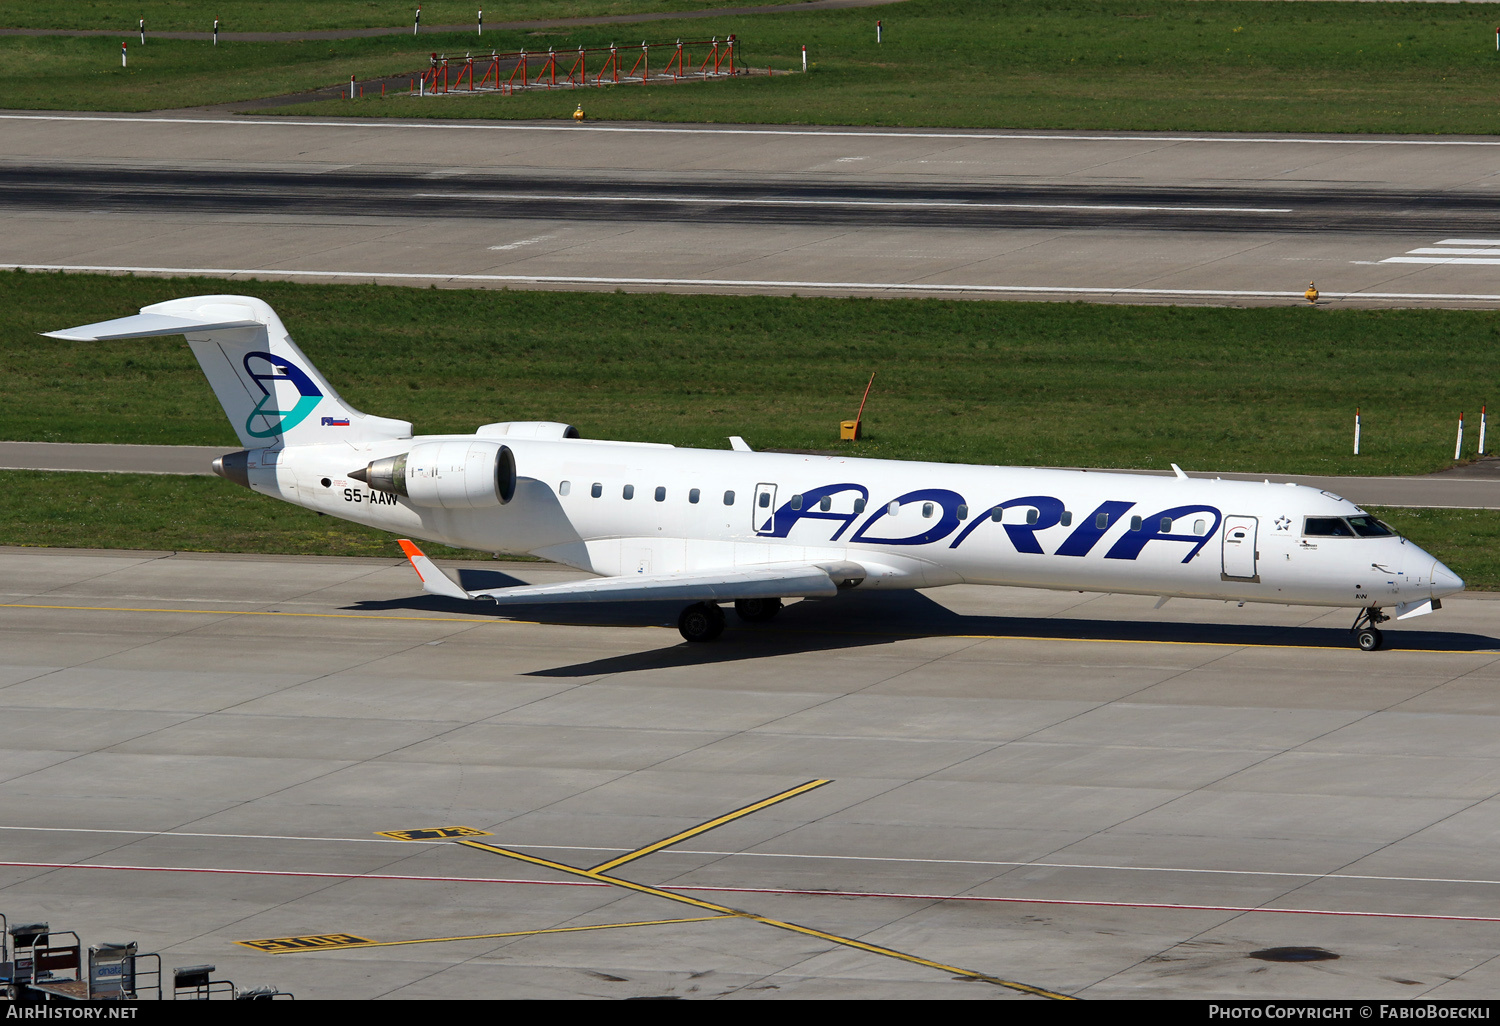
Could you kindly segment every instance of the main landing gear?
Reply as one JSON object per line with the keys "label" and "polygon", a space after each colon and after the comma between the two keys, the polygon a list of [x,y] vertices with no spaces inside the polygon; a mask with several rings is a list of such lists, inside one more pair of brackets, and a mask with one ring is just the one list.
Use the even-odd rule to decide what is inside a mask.
{"label": "main landing gear", "polygon": [[[714,640],[722,634],[725,627],[725,615],[718,603],[704,602],[689,606],[681,613],[678,623],[679,630],[685,640],[692,642],[705,642]],[[735,611],[741,620],[751,623],[767,622],[776,616],[783,607],[782,599],[778,598],[761,599],[743,599],[735,601]]]}
{"label": "main landing gear", "polygon": [[688,606],[680,615],[678,625],[681,634],[688,642],[706,642],[714,640],[722,634],[725,627],[725,617],[721,608],[715,603],[698,603]]}
{"label": "main landing gear", "polygon": [[1369,607],[1359,612],[1350,631],[1355,634],[1359,648],[1364,651],[1376,651],[1384,646],[1384,634],[1377,626],[1391,618],[1375,607]]}

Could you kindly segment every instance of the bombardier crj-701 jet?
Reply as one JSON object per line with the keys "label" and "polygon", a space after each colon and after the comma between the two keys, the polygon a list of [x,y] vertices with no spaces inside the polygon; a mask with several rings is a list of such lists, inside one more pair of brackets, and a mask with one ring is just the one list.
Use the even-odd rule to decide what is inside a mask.
{"label": "bombardier crj-701 jet", "polygon": [[1381,622],[1429,613],[1464,583],[1434,557],[1340,496],[1302,486],[1189,478],[1175,467],[1176,477],[878,460],[755,452],[735,437],[730,451],[675,448],[664,444],[581,439],[573,426],[548,421],[485,424],[469,435],[413,435],[411,423],[363,414],[346,404],[294,343],[271,307],[254,297],[206,295],[147,306],[137,315],[52,333],[54,338],[84,342],[184,334],[245,448],[214,460],[214,472],[254,491],[379,529],[459,547],[530,554],[601,576],[579,582],[466,591],[403,537],[401,544],[429,594],[509,605],[634,600],[683,602],[678,628],[688,641],[710,641],[724,630],[723,602],[748,622],[773,618],[787,597],[830,597],[849,589],[916,589],[960,583],[1355,608],[1354,634],[1365,651],[1382,647]]}

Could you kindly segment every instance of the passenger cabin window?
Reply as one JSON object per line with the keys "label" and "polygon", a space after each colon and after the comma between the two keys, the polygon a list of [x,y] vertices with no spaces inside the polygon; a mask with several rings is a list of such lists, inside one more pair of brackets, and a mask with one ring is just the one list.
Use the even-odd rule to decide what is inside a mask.
{"label": "passenger cabin window", "polygon": [[1160,530],[1162,534],[1169,533],[1172,529],[1173,519],[1169,517],[1162,517],[1160,523]]}
{"label": "passenger cabin window", "polygon": [[[794,494],[790,500],[790,508],[795,511],[802,509],[803,496],[800,494]],[[763,495],[762,498],[767,500],[768,496]],[[768,504],[763,501],[762,506]]]}
{"label": "passenger cabin window", "polygon": [[894,516],[898,515],[900,508],[900,503],[896,501],[892,501],[887,507],[887,511],[890,516]]}
{"label": "passenger cabin window", "polygon": [[853,512],[856,514],[862,514],[866,508],[867,502],[865,498],[858,498],[854,501]]}
{"label": "passenger cabin window", "polygon": [[596,482],[591,485],[591,496],[596,499],[602,497],[602,483]]}
{"label": "passenger cabin window", "polygon": [[922,515],[925,518],[931,518],[934,514],[934,503],[928,502],[923,504]]}
{"label": "passenger cabin window", "polygon": [[1141,516],[1132,516],[1130,524],[1130,531],[1140,531],[1143,523]]}
{"label": "passenger cabin window", "polygon": [[826,512],[831,509],[832,501],[830,496],[825,496],[820,500],[819,507],[820,510]]}
{"label": "passenger cabin window", "polygon": [[1062,512],[1059,523],[1064,527],[1071,526],[1073,518],[1072,512],[1066,510]]}
{"label": "passenger cabin window", "polygon": [[969,510],[966,504],[959,504],[954,511],[959,521],[964,521],[968,520]]}
{"label": "passenger cabin window", "polygon": [[1109,522],[1109,513],[1099,513],[1096,517],[1095,521],[1096,529],[1101,530],[1107,529]]}
{"label": "passenger cabin window", "polygon": [[761,492],[758,497],[758,505],[762,508],[768,508],[771,500],[771,496],[769,492]]}
{"label": "passenger cabin window", "polygon": [[735,492],[732,490],[728,490],[724,492],[723,500],[723,504],[727,506],[732,506],[735,502]]}
{"label": "passenger cabin window", "polygon": [[1027,511],[1026,522],[1029,525],[1034,525],[1038,523],[1039,519],[1039,511],[1034,508]]}
{"label": "passenger cabin window", "polygon": [[1199,520],[1195,520],[1193,530],[1195,535],[1203,535],[1206,530],[1206,522],[1200,518]]}
{"label": "passenger cabin window", "polygon": [[568,496],[571,489],[571,482],[564,480],[559,484],[559,494],[562,496]]}
{"label": "passenger cabin window", "polygon": [[990,512],[990,516],[993,522],[999,523],[1003,521],[1004,510],[1000,507],[995,507]]}
{"label": "passenger cabin window", "polygon": [[665,487],[659,486],[655,488],[654,497],[655,501],[662,502],[666,500],[666,491]]}
{"label": "passenger cabin window", "polygon": [[701,497],[701,491],[697,488],[692,488],[689,493],[689,500],[690,504],[698,504]]}
{"label": "passenger cabin window", "polygon": [[632,500],[635,492],[633,484],[627,484],[623,486],[622,496],[626,500]]}
{"label": "passenger cabin window", "polygon": [[1343,518],[1335,517],[1306,517],[1303,536],[1320,537],[1355,537],[1355,531]]}

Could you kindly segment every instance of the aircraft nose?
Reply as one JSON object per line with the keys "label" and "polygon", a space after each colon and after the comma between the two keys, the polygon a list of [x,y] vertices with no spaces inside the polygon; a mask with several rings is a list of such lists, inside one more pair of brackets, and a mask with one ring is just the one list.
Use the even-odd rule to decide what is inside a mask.
{"label": "aircraft nose", "polygon": [[1465,585],[1464,581],[1439,561],[1435,561],[1430,574],[1431,593],[1434,598],[1439,598],[1458,593],[1464,590]]}

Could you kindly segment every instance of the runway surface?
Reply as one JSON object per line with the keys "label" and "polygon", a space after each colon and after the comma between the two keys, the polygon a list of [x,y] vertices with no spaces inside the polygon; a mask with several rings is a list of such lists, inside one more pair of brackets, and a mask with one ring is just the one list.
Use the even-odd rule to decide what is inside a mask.
{"label": "runway surface", "polygon": [[0,162],[0,266],[495,287],[635,288],[692,291],[1090,299],[1141,302],[1288,303],[1315,280],[1326,304],[1492,306],[1500,299],[1500,198],[1494,166],[1500,140],[1337,136],[1296,138],[1161,134],[1043,133],[270,118],[181,113],[170,116],[4,114],[7,150]]}
{"label": "runway surface", "polygon": [[[664,623],[673,611],[598,608],[508,621],[424,596],[398,560],[212,556],[0,549],[0,912],[80,932],[86,943],[134,939],[172,966],[209,962],[238,984],[272,983],[307,997],[809,997],[1029,999],[1038,991],[1093,997],[1489,998],[1499,985],[1494,837],[1500,826],[1500,648],[1492,597],[1459,596],[1436,615],[1390,626],[1391,651],[1359,653],[1348,639],[1349,613],[1175,601],[1154,612],[1149,599],[974,588],[796,603],[772,626],[731,630],[719,644],[688,646]],[[537,581],[562,579],[564,571],[491,562],[460,569]],[[1321,948],[1320,962],[1266,962],[1268,948]],[[401,840],[381,833],[467,826],[453,839]]]}
{"label": "runway surface", "polygon": [[[1500,461],[1490,458],[1454,471],[1418,477],[1352,477],[1196,472],[1190,476],[1297,483],[1336,492],[1356,502],[1379,505],[1431,508],[1473,508],[1500,509]],[[0,441],[0,469],[210,475],[212,460],[228,451],[225,447],[199,446],[170,446]],[[1116,472],[1167,475],[1171,471],[1112,471]]]}

